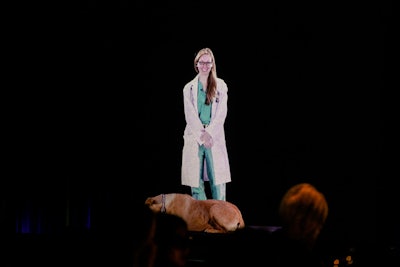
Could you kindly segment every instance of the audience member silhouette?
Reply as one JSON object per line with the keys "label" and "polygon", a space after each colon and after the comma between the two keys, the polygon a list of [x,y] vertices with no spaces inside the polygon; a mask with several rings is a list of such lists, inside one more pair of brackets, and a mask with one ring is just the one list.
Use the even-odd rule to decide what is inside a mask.
{"label": "audience member silhouette", "polygon": [[324,261],[316,251],[315,247],[317,243],[319,235],[324,225],[328,215],[328,205],[324,195],[312,185],[308,183],[301,183],[295,185],[288,189],[281,200],[279,207],[279,217],[281,221],[282,228],[275,233],[275,237],[277,252],[276,264],[280,267],[293,266],[298,266],[319,267],[324,266]]}
{"label": "audience member silhouette", "polygon": [[139,237],[135,251],[134,258],[134,267],[181,267],[186,266],[190,252],[189,237],[189,233],[186,222],[179,216],[163,213],[158,213],[156,214],[146,207],[150,213],[145,212],[143,234]]}
{"label": "audience member silhouette", "polygon": [[134,239],[133,267],[153,267],[155,260],[157,251],[156,246],[154,239],[156,227],[156,216],[147,206],[142,206],[139,213],[137,225],[135,227],[136,231],[133,239]]}
{"label": "audience member silhouette", "polygon": [[158,213],[156,216],[156,226],[154,240],[157,250],[154,267],[181,267],[186,266],[190,252],[189,235],[187,224],[181,217],[174,215],[163,213]]}

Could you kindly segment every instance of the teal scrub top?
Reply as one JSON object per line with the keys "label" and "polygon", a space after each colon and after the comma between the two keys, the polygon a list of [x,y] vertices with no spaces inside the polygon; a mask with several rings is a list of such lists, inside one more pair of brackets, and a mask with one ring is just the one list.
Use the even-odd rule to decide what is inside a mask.
{"label": "teal scrub top", "polygon": [[206,93],[203,89],[202,83],[198,82],[198,99],[197,103],[198,107],[199,117],[203,124],[209,124],[211,119],[211,114],[212,102],[210,105],[206,105],[205,103],[206,99]]}

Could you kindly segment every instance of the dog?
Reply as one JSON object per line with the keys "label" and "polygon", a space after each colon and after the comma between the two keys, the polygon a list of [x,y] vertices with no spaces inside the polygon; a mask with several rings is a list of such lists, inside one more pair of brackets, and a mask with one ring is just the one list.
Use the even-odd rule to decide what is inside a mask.
{"label": "dog", "polygon": [[154,212],[157,213],[162,212],[179,216],[185,220],[188,226],[188,230],[195,232],[218,233],[229,233],[245,227],[245,224],[241,212],[237,206],[227,201],[210,199],[204,200],[197,200],[190,195],[181,193],[171,193],[167,194],[162,194],[152,197],[148,197],[144,203]]}

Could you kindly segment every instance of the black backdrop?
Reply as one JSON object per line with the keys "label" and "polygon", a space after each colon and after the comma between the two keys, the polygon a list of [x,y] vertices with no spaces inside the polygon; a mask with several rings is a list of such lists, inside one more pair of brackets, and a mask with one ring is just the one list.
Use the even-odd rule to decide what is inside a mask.
{"label": "black backdrop", "polygon": [[318,3],[290,1],[285,4],[247,5],[227,3],[216,6],[193,2],[181,5],[169,3],[116,1],[112,4],[102,1],[89,1],[76,5],[57,6],[53,10],[25,7],[20,20],[14,20],[19,29],[12,33],[12,49],[15,97],[11,98],[10,118],[11,150],[6,161],[12,170],[4,181],[2,204],[3,222],[7,231],[40,233],[58,231],[66,227],[128,230],[135,221],[135,208],[143,203],[146,197],[167,192],[189,192],[180,182],[181,149],[184,124],[182,90],[185,83],[194,77],[193,60],[195,53],[202,47],[211,47],[215,53],[218,75],[227,82],[229,89],[228,114],[225,127],[233,181],[227,186],[227,199],[240,206],[248,225],[278,225],[277,207],[282,194],[292,185],[299,182],[311,182],[326,195],[331,209],[327,227],[333,239],[360,240],[375,238],[377,227],[377,191],[379,187],[383,124],[380,117],[380,91],[384,86],[387,73],[385,67],[390,6],[383,3],[379,6]]}

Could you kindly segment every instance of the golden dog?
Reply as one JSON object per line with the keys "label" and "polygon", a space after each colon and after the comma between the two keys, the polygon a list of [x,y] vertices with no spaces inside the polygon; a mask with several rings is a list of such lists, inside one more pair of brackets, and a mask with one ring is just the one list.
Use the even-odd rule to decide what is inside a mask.
{"label": "golden dog", "polygon": [[229,233],[244,228],[245,224],[241,213],[237,206],[227,201],[210,199],[204,200],[197,200],[188,194],[174,193],[167,194],[162,194],[152,197],[148,197],[144,203],[154,212],[164,212],[170,214],[176,215],[184,219],[187,223],[189,231],[198,231],[210,233]]}

